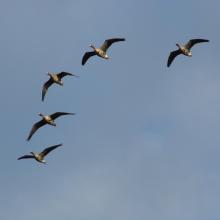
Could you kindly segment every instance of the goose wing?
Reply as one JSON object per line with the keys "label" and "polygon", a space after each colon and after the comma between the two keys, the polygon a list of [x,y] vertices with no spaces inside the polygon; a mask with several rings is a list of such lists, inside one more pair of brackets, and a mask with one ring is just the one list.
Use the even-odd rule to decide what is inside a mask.
{"label": "goose wing", "polygon": [[42,92],[42,101],[44,101],[44,98],[46,94],[49,87],[53,84],[53,80],[51,78],[43,85]]}
{"label": "goose wing", "polygon": [[61,72],[56,75],[60,78],[62,78],[66,76],[74,76],[79,77],[77,75],[67,72]]}
{"label": "goose wing", "polygon": [[82,60],[82,65],[84,65],[90,57],[94,56],[95,55],[97,54],[93,51],[91,52],[86,52],[83,57]]}
{"label": "goose wing", "polygon": [[57,144],[59,145],[54,145],[47,148],[42,151],[39,155],[42,157],[44,157],[53,150],[57,148],[58,147],[62,146],[62,144]]}
{"label": "goose wing", "polygon": [[169,67],[175,58],[177,56],[181,54],[181,51],[179,50],[175,50],[177,51],[172,51],[169,56],[167,64],[167,67]]}
{"label": "goose wing", "polygon": [[43,119],[33,125],[29,135],[27,139],[27,141],[29,141],[33,135],[38,129],[46,124]]}
{"label": "goose wing", "polygon": [[76,113],[72,113],[60,112],[55,112],[57,113],[52,113],[54,114],[50,115],[51,119],[55,120],[57,118],[63,115],[73,115]]}
{"label": "goose wing", "polygon": [[104,42],[100,48],[102,51],[106,52],[109,47],[114,43],[120,41],[125,41],[125,38],[111,38],[113,39],[108,39],[104,41]]}
{"label": "goose wing", "polygon": [[194,45],[198,43],[209,42],[209,40],[205,39],[192,39],[188,41],[188,43],[184,46],[188,49],[191,49]]}
{"label": "goose wing", "polygon": [[25,155],[20,157],[16,160],[25,159],[33,159],[35,157],[32,155]]}

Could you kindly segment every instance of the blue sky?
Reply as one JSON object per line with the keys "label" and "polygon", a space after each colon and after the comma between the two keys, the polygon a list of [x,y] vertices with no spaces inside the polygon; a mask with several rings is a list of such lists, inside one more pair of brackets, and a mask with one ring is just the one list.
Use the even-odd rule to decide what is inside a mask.
{"label": "blue sky", "polygon": [[[0,47],[1,85],[0,89],[1,109],[0,119],[1,123],[0,198],[0,219],[9,220],[70,220],[74,219],[83,220],[144,220],[148,219],[161,220],[216,220],[220,218],[219,209],[220,187],[220,134],[220,89],[219,58],[220,43],[219,18],[220,1],[190,0],[182,1],[160,0],[138,1],[64,0],[40,0],[2,1],[0,3],[0,18],[1,35]],[[80,66],[83,53],[91,49],[87,46],[92,43],[98,46],[106,39],[112,37],[125,37],[126,41],[113,45],[109,51],[110,61],[92,57],[85,66]],[[39,130],[32,138],[30,142],[25,141],[32,125],[39,119],[38,113],[50,114],[57,111],[75,112],[77,115],[58,119],[56,128],[47,126]],[[171,50],[175,50],[177,42],[184,43],[191,38],[208,38],[211,43],[199,45],[192,50],[193,58],[178,56],[170,68],[166,67],[167,58]],[[67,71],[80,75],[80,78],[66,77],[64,81],[64,87],[54,86],[50,88],[44,103],[41,102],[41,87],[48,78],[46,71],[58,72]],[[17,161],[17,157],[32,151],[40,151],[49,145],[64,143],[62,147],[50,154],[46,159],[48,163],[44,165],[29,160]]]}

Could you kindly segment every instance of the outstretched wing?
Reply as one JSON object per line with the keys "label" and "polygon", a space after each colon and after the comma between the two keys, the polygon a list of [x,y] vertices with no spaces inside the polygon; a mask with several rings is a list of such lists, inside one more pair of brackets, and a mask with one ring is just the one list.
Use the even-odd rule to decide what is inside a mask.
{"label": "outstretched wing", "polygon": [[192,39],[190,40],[189,40],[187,44],[186,43],[185,47],[190,50],[194,45],[198,43],[209,42],[209,40],[205,39]]}
{"label": "outstretched wing", "polygon": [[60,78],[62,78],[66,76],[74,76],[79,77],[74,74],[67,72],[61,72],[56,75]]}
{"label": "outstretched wing", "polygon": [[86,52],[83,57],[82,60],[82,65],[84,65],[90,57],[94,56],[95,55],[97,54],[93,51],[91,52]]}
{"label": "outstretched wing", "polygon": [[25,155],[20,157],[16,160],[25,159],[33,159],[35,157],[32,155]]}
{"label": "outstretched wing", "polygon": [[113,39],[108,39],[104,41],[104,42],[100,48],[102,50],[106,52],[107,50],[113,43],[121,41],[125,41],[125,38],[111,38]]}
{"label": "outstretched wing", "polygon": [[53,150],[57,148],[58,147],[62,146],[62,144],[57,144],[59,145],[54,145],[47,148],[42,151],[39,155],[42,157],[44,157]]}
{"label": "outstretched wing", "polygon": [[65,115],[73,115],[76,113],[72,113],[60,112],[55,112],[57,113],[53,113],[53,114],[49,116],[54,120],[59,117]]}
{"label": "outstretched wing", "polygon": [[177,56],[181,54],[181,51],[179,50],[175,50],[177,51],[172,51],[169,56],[167,64],[167,67],[169,67],[175,58]]}
{"label": "outstretched wing", "polygon": [[43,119],[33,125],[29,135],[27,139],[27,141],[29,141],[34,133],[41,127],[44,125],[45,125],[45,123]]}
{"label": "outstretched wing", "polygon": [[49,87],[53,84],[53,80],[51,78],[43,85],[42,92],[42,101],[44,101],[44,98],[46,94]]}

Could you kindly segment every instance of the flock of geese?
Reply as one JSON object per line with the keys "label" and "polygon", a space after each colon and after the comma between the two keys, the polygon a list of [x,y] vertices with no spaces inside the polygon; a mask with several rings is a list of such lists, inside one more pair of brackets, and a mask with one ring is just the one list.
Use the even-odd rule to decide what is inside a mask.
{"label": "flock of geese", "polygon": [[[101,47],[97,48],[93,45],[88,45],[94,50],[85,53],[82,59],[82,65],[85,65],[89,58],[96,55],[104,59],[109,59],[111,58],[107,55],[107,51],[112,44],[116,42],[125,41],[125,38],[113,38],[105,40]],[[189,57],[193,57],[192,56],[191,48],[198,43],[209,42],[209,40],[203,39],[190,39],[185,45],[181,45],[177,44],[178,50],[172,51],[169,55],[167,63],[167,67],[169,67],[173,61],[178,55],[182,54]],[[75,115],[75,113],[60,112],[56,112],[50,115],[39,114],[42,118],[41,120],[35,123],[32,127],[27,139],[28,142],[37,130],[43,126],[46,125],[56,126],[55,119],[61,116],[68,115]],[[53,84],[57,84],[63,86],[62,78],[66,76],[71,76],[78,77],[77,75],[67,72],[53,73],[47,72],[48,76],[50,77],[48,81],[44,83],[42,90],[42,101],[44,101],[47,92],[49,88]],[[38,153],[34,152],[30,152],[30,154],[19,157],[18,160],[23,159],[34,159],[38,162],[46,164],[44,157],[52,151],[63,145],[59,144],[45,148],[42,152]]]}
{"label": "flock of geese", "polygon": [[[100,57],[105,59],[109,59],[109,56],[107,55],[107,51],[110,46],[114,43],[120,41],[125,41],[125,39],[123,38],[113,38],[104,41],[100,48],[96,48],[94,45],[90,45],[91,48],[93,48],[93,51],[85,53],[82,59],[82,65],[84,65],[90,57],[96,55]],[[59,117],[66,115],[75,115],[75,113],[60,112],[56,112],[50,115],[44,115],[41,113],[38,115],[43,118],[42,119],[34,124],[32,127],[27,139],[27,141],[29,141],[37,130],[46,125],[56,126],[55,120]],[[42,90],[42,96],[41,100],[44,101],[45,97],[46,94],[50,86],[54,84],[59,84],[57,85],[63,86],[63,83],[62,78],[66,76],[71,76],[78,77],[77,75],[70,73],[67,72],[53,73],[48,72],[49,80],[44,83]],[[41,152],[40,153],[32,152],[29,154],[19,157],[18,160],[25,159],[34,159],[38,162],[46,164],[44,157],[52,151],[61,146],[63,145],[61,144],[57,144],[59,145],[54,145],[46,148]]]}

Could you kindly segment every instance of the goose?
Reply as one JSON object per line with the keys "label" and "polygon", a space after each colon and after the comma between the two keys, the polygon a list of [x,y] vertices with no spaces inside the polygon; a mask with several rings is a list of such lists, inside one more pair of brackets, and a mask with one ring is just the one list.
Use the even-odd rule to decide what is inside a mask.
{"label": "goose", "polygon": [[188,41],[187,44],[183,45],[179,45],[177,42],[176,46],[180,49],[171,52],[168,59],[167,66],[168,67],[170,66],[172,62],[175,58],[177,56],[181,54],[186,55],[184,56],[192,57],[191,49],[195,44],[205,42],[209,42],[209,40],[203,39],[192,39]]}
{"label": "goose", "polygon": [[57,144],[59,145],[54,145],[44,149],[43,151],[39,153],[31,152],[29,153],[32,155],[25,155],[18,158],[18,160],[25,159],[34,159],[39,162],[42,163],[46,164],[46,161],[44,159],[45,156],[58,147],[62,146],[62,144]]}
{"label": "goose", "polygon": [[44,98],[46,94],[49,87],[54,83],[59,84],[57,85],[63,86],[63,83],[62,78],[66,76],[71,76],[80,77],[76,75],[71,73],[66,72],[54,73],[47,72],[47,75],[51,76],[50,77],[50,79],[46,82],[44,84],[42,90],[42,101],[44,101]]}
{"label": "goose", "polygon": [[47,124],[48,124],[52,126],[56,126],[55,122],[53,121],[57,118],[64,115],[74,115],[75,113],[58,112],[54,113],[50,115],[44,115],[41,113],[37,114],[42,117],[42,120],[39,121],[33,125],[29,135],[27,139],[27,141],[29,141],[35,132],[41,127]]}
{"label": "goose", "polygon": [[91,57],[95,55],[96,55],[100,57],[106,59],[107,59],[111,58],[107,55],[107,51],[108,49],[113,43],[121,41],[125,41],[125,38],[111,38],[113,39],[109,39],[105,40],[101,47],[97,48],[93,45],[92,44],[88,45],[94,50],[90,52],[86,52],[83,57],[82,60],[82,65],[84,65],[90,57]]}

